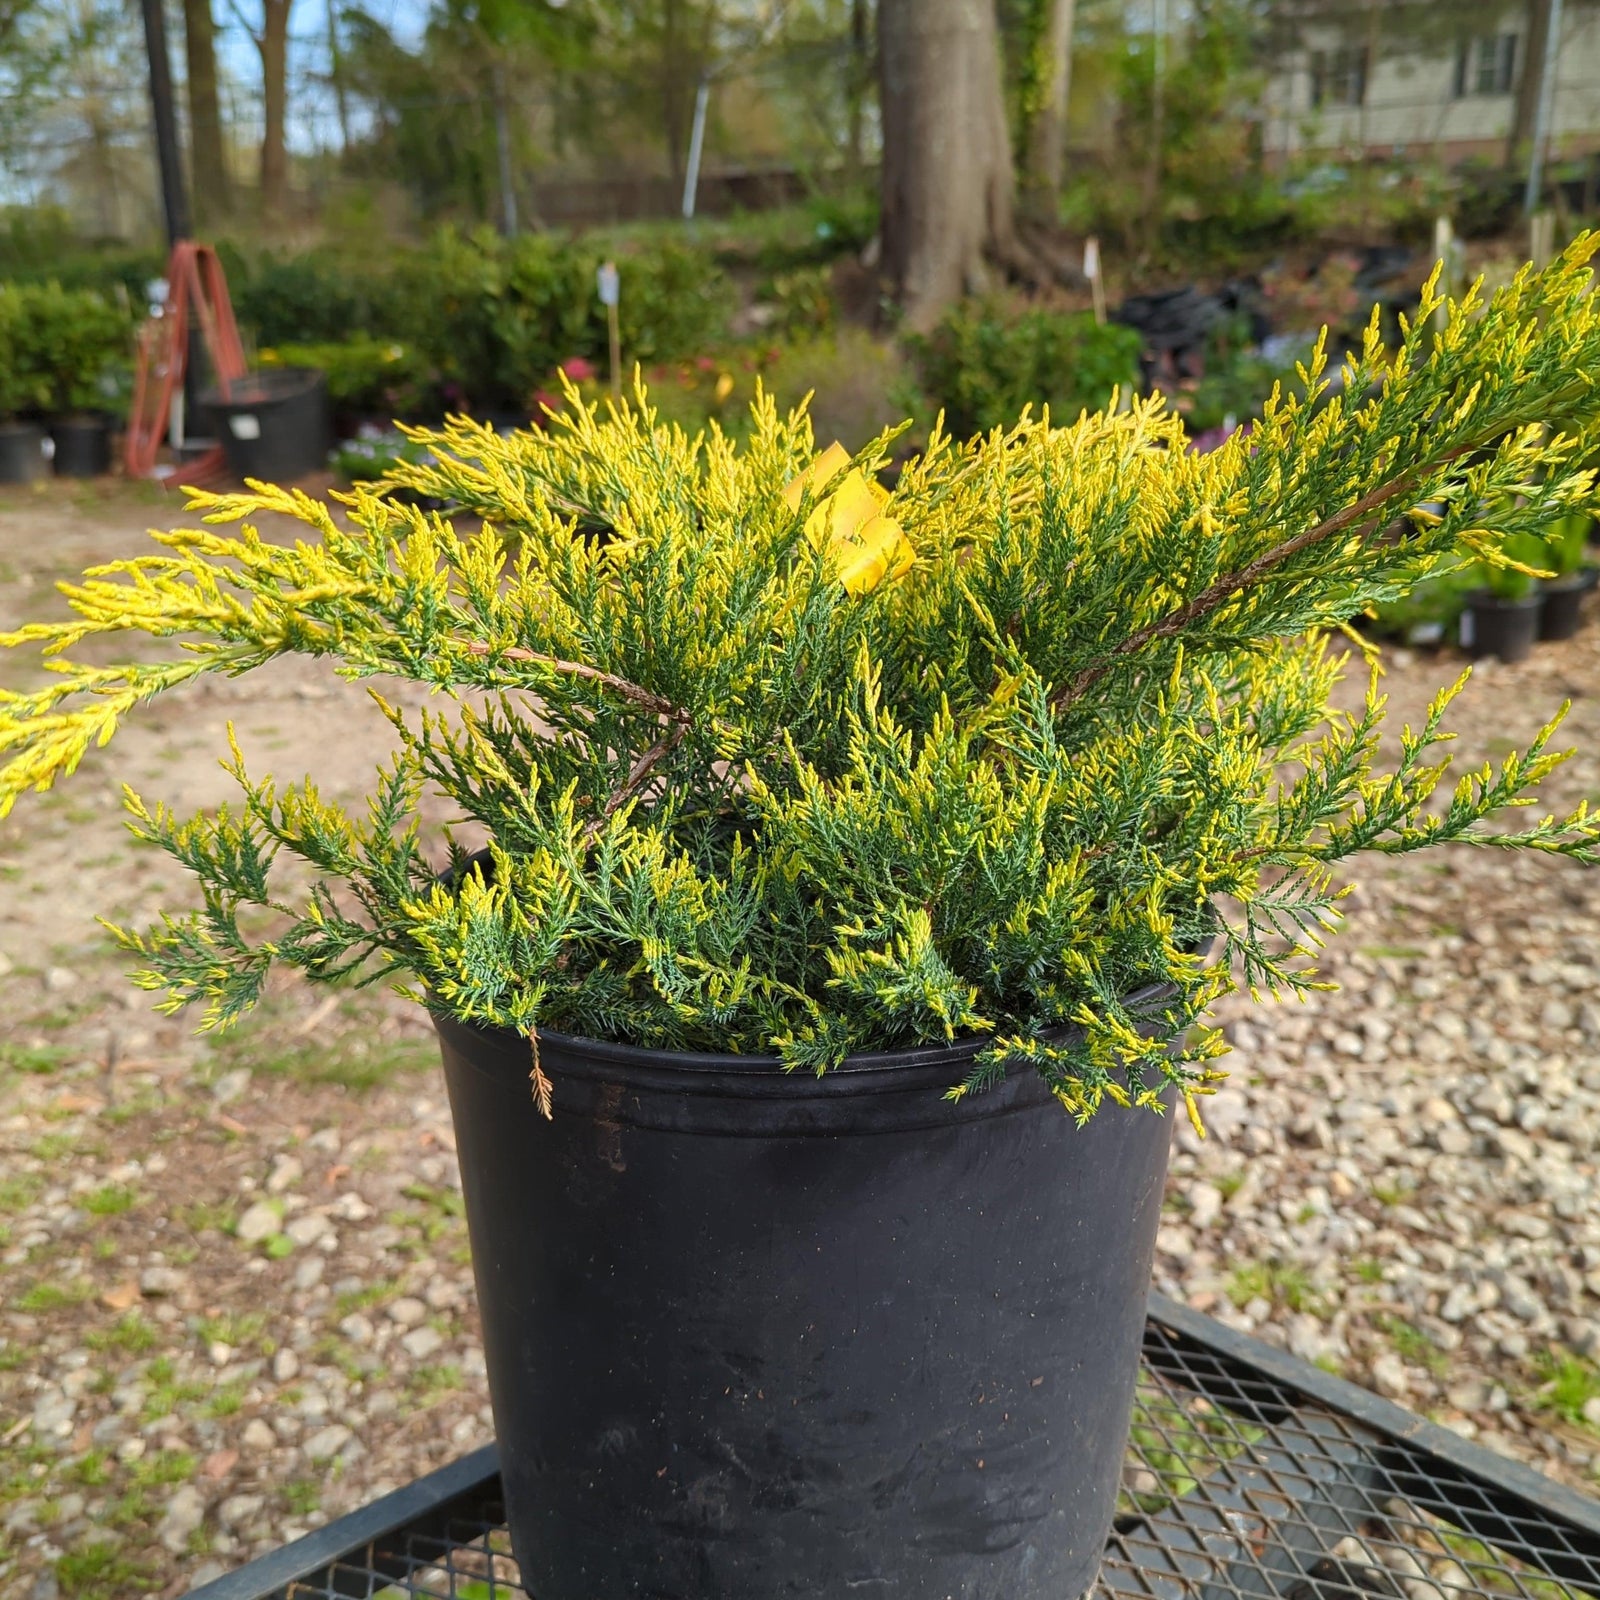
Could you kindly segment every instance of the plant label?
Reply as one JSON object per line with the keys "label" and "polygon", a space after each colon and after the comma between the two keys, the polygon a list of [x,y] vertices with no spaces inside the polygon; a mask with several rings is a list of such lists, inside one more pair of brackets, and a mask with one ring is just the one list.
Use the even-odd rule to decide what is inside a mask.
{"label": "plant label", "polygon": [[620,280],[618,270],[613,262],[606,261],[597,269],[597,286],[599,298],[602,304],[608,307],[614,307],[619,304],[620,292]]}

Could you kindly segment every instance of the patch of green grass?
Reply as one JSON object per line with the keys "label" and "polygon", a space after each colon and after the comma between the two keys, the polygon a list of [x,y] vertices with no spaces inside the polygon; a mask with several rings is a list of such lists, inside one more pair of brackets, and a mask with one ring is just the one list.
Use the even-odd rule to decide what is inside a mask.
{"label": "patch of green grass", "polygon": [[0,1213],[20,1211],[37,1199],[45,1187],[44,1181],[39,1175],[30,1173],[18,1173],[0,1179]]}
{"label": "patch of green grass", "polygon": [[73,1154],[76,1148],[76,1140],[72,1135],[56,1132],[43,1134],[34,1144],[30,1152],[34,1158],[43,1161],[56,1161]]}
{"label": "patch of green grass", "polygon": [[86,1487],[99,1487],[109,1482],[112,1472],[112,1459],[108,1451],[92,1448],[69,1467],[69,1473],[78,1483]]}
{"label": "patch of green grass", "polygon": [[137,1355],[145,1353],[156,1345],[159,1337],[158,1330],[137,1309],[124,1313],[110,1328],[96,1329],[88,1334],[86,1341],[90,1348],[103,1351]]}
{"label": "patch of green grass", "polygon": [[219,1075],[239,1066],[247,1066],[256,1077],[279,1077],[310,1085],[339,1085],[357,1094],[372,1091],[402,1078],[431,1070],[437,1063],[437,1049],[422,1040],[383,1041],[374,1038],[372,1009],[358,1000],[351,1000],[344,1006],[343,1019],[359,1024],[336,1032],[330,1028],[309,1039],[282,1040],[275,1035],[275,1016],[269,1013],[232,1031],[217,1043],[213,1070]]}
{"label": "patch of green grass", "polygon": [[159,1583],[147,1565],[127,1555],[125,1546],[116,1541],[96,1539],[60,1556],[55,1565],[55,1575],[63,1600],[125,1600],[130,1594],[150,1592]]}
{"label": "patch of green grass", "polygon": [[1600,1395],[1600,1367],[1568,1350],[1554,1348],[1535,1357],[1535,1370],[1541,1382],[1534,1403],[1541,1408],[1555,1412],[1568,1422],[1593,1431],[1600,1431],[1584,1417],[1585,1404]]}
{"label": "patch of green grass", "polygon": [[1221,1175],[1213,1180],[1214,1185],[1225,1201],[1232,1199],[1244,1185],[1245,1176],[1242,1170]]}
{"label": "patch of green grass", "polygon": [[93,1286],[86,1282],[77,1282],[67,1286],[52,1282],[41,1282],[31,1287],[16,1302],[17,1309],[29,1313],[47,1313],[80,1305],[93,1296]]}
{"label": "patch of green grass", "polygon": [[247,1386],[243,1381],[236,1381],[218,1387],[202,1408],[201,1414],[205,1417],[218,1420],[237,1414],[242,1407]]}
{"label": "patch of green grass", "polygon": [[1361,1257],[1352,1262],[1351,1269],[1355,1277],[1360,1281],[1370,1285],[1382,1282],[1384,1275],[1383,1264],[1378,1259],[1371,1257]]}
{"label": "patch of green grass", "polygon": [[74,1060],[74,1052],[66,1047],[50,1045],[34,1047],[0,1043],[0,1068],[33,1075],[48,1075]]}
{"label": "patch of green grass", "polygon": [[285,1505],[291,1514],[304,1517],[319,1508],[320,1502],[320,1484],[313,1479],[295,1479],[284,1485],[283,1496]]}
{"label": "patch of green grass", "polygon": [[142,1421],[150,1422],[175,1412],[179,1406],[202,1399],[209,1393],[206,1385],[193,1380],[177,1381],[175,1365],[170,1357],[160,1357],[152,1362],[146,1378],[150,1386],[141,1414]]}
{"label": "patch of green grass", "polygon": [[359,1289],[346,1291],[337,1295],[334,1301],[336,1320],[371,1307],[382,1304],[395,1294],[398,1287],[395,1281],[385,1279],[364,1286]]}
{"label": "patch of green grass", "polygon": [[452,1363],[443,1363],[438,1365],[420,1366],[412,1373],[408,1387],[414,1399],[424,1401],[440,1395],[458,1391],[462,1385],[462,1373],[459,1365]]}
{"label": "patch of green grass", "polygon": [[203,1319],[196,1330],[204,1344],[224,1343],[238,1350],[254,1344],[266,1331],[267,1317],[260,1313],[224,1313],[219,1316]]}
{"label": "patch of green grass", "polygon": [[190,1231],[198,1233],[212,1229],[225,1233],[231,1233],[236,1225],[237,1208],[235,1202],[230,1199],[218,1202],[203,1200],[198,1200],[177,1208],[173,1215]]}
{"label": "patch of green grass", "polygon": [[1370,1191],[1373,1197],[1385,1206],[1394,1206],[1405,1202],[1411,1193],[1410,1189],[1399,1184],[1379,1182],[1373,1184]]}
{"label": "patch of green grass", "polygon": [[1427,1334],[1408,1321],[1392,1314],[1384,1314],[1375,1319],[1375,1325],[1403,1360],[1427,1368],[1435,1377],[1442,1376],[1448,1369],[1448,1358]]}
{"label": "patch of green grass", "polygon": [[1323,1307],[1309,1277],[1301,1267],[1276,1262],[1252,1264],[1237,1270],[1229,1280],[1226,1292],[1235,1306],[1241,1308],[1258,1298],[1266,1300],[1275,1307],[1286,1308],[1297,1313],[1308,1312],[1321,1315]]}
{"label": "patch of green grass", "polygon": [[83,1208],[93,1215],[100,1216],[120,1215],[132,1209],[138,1202],[139,1197],[136,1190],[126,1185],[110,1184],[95,1190],[84,1196],[81,1202]]}
{"label": "patch of green grass", "polygon": [[1407,945],[1380,944],[1361,946],[1361,953],[1373,959],[1415,959],[1423,957],[1426,952],[1419,947]]}

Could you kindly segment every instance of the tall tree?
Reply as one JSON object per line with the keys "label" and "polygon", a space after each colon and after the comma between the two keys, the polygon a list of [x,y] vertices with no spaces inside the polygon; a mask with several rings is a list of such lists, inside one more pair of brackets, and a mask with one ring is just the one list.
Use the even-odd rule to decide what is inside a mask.
{"label": "tall tree", "polygon": [[256,40],[262,65],[263,123],[260,172],[262,208],[268,217],[282,215],[288,200],[288,165],[286,136],[288,83],[287,64],[291,0],[262,0],[262,29]]}
{"label": "tall tree", "polygon": [[261,0],[261,22],[258,30],[242,12],[237,0],[228,0],[230,8],[256,47],[262,68],[263,129],[260,156],[260,190],[262,210],[269,217],[281,215],[288,202],[287,120],[289,23],[292,0]]}
{"label": "tall tree", "polygon": [[1059,210],[1064,175],[1066,123],[1071,77],[1071,47],[1076,8],[1075,0],[1043,0],[1046,12],[1034,49],[1032,78],[1033,95],[1026,153],[1027,191],[1046,216],[1054,219]]}
{"label": "tall tree", "polygon": [[231,186],[227,167],[219,96],[215,46],[215,25],[210,0],[183,0],[187,95],[190,135],[190,163],[196,219],[203,225],[214,225],[231,210]]}
{"label": "tall tree", "polygon": [[1013,263],[1019,254],[1014,226],[1014,178],[1002,83],[1001,57],[993,0],[880,0],[878,32],[883,138],[882,205],[882,259],[911,329],[926,329],[961,293],[988,285],[992,263]]}

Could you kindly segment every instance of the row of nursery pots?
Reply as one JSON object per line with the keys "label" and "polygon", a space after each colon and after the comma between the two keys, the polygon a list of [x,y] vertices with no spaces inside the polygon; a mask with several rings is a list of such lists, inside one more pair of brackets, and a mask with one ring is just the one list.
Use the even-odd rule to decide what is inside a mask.
{"label": "row of nursery pots", "polygon": [[1583,622],[1582,598],[1600,582],[1600,568],[1589,567],[1538,583],[1524,596],[1504,596],[1485,589],[1474,592],[1461,616],[1459,638],[1462,648],[1478,656],[1492,656],[1509,663],[1526,658],[1537,642],[1567,639],[1575,635]]}
{"label": "row of nursery pots", "polygon": [[25,484],[40,479],[53,470],[56,475],[74,478],[93,478],[110,472],[112,463],[112,422],[104,414],[78,414],[49,420],[42,424],[28,421],[0,423],[0,484]]}

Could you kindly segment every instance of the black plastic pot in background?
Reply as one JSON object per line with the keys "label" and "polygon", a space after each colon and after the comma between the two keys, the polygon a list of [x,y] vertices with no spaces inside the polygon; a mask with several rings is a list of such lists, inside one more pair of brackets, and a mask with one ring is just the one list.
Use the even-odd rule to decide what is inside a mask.
{"label": "black plastic pot in background", "polygon": [[32,482],[44,476],[47,470],[43,430],[35,424],[26,422],[0,422],[0,483],[22,484]]}
{"label": "black plastic pot in background", "polygon": [[455,1124],[512,1543],[527,1587],[544,1600],[759,1600],[865,1592],[886,1600],[1075,1600],[1094,1584],[1120,1483],[1170,1137],[1170,1119],[1108,1105],[1082,1130],[1025,1066],[994,1091],[955,1105],[942,1098],[970,1059],[972,1048],[857,1057],[819,1079],[763,1058],[670,1054],[541,1034],[541,1065],[556,1086],[553,1121],[532,1102],[527,1038],[436,1017]]}
{"label": "black plastic pot in background", "polygon": [[1570,638],[1578,631],[1581,621],[1583,596],[1593,589],[1600,576],[1600,569],[1587,568],[1543,583],[1541,589],[1542,601],[1538,638],[1549,641]]}
{"label": "black plastic pot in background", "polygon": [[231,472],[238,478],[254,478],[275,482],[299,478],[324,470],[331,443],[331,422],[325,375],[311,368],[277,368],[260,371],[232,385],[226,401],[215,389],[201,396],[202,413],[212,418]]}
{"label": "black plastic pot in background", "polygon": [[53,420],[49,426],[54,445],[52,460],[55,475],[83,479],[106,475],[112,470],[111,421],[102,415],[74,415]]}
{"label": "black plastic pot in background", "polygon": [[1537,590],[1524,597],[1506,598],[1485,590],[1473,591],[1461,618],[1460,639],[1462,647],[1477,656],[1493,656],[1505,662],[1519,661],[1529,654],[1538,636],[1543,597]]}

